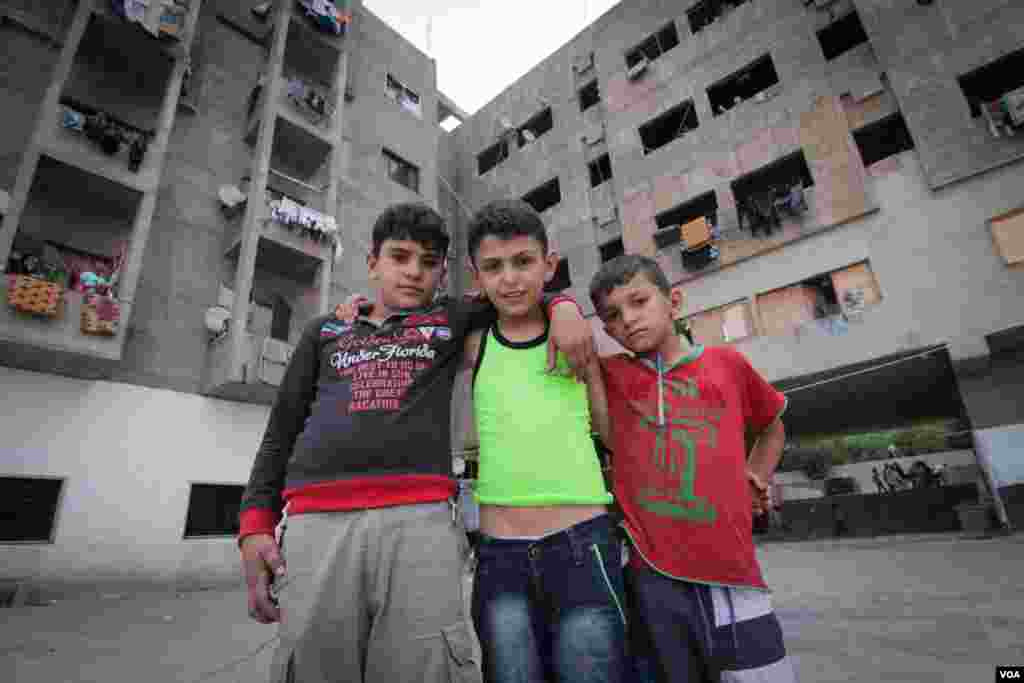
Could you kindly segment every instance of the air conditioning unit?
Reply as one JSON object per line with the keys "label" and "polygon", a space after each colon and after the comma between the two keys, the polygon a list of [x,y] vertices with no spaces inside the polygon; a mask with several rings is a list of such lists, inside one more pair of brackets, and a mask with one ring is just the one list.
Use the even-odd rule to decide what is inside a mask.
{"label": "air conditioning unit", "polygon": [[636,80],[642,76],[649,66],[649,60],[645,57],[632,66],[627,71],[627,78],[631,81]]}
{"label": "air conditioning unit", "polygon": [[267,337],[263,339],[259,365],[259,379],[263,382],[275,386],[279,386],[282,380],[289,361],[294,350],[293,346],[283,341]]}

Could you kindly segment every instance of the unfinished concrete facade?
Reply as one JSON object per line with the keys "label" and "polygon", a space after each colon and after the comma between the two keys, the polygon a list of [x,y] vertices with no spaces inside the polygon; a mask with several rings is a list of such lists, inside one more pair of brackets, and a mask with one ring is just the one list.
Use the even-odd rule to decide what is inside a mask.
{"label": "unfinished concrete facade", "polygon": [[[4,304],[0,326],[0,380],[4,388],[0,474],[14,509],[50,509],[48,522],[18,514],[4,523],[4,577],[68,582],[178,580],[234,575],[236,569],[229,511],[248,474],[289,349],[309,320],[353,291],[368,292],[366,265],[372,222],[384,207],[399,201],[424,201],[448,210],[437,189],[442,116],[465,116],[437,90],[435,63],[357,1],[336,3],[345,25],[342,34],[320,31],[304,13],[303,3],[281,2],[266,16],[257,15],[260,3],[237,0],[191,0],[182,35],[153,37],[115,14],[106,0],[37,3],[11,0],[0,3],[0,92],[5,124],[0,134],[0,186],[5,196],[0,262],[38,247],[104,260],[128,250],[118,285],[119,323],[113,336],[87,335],[79,326],[83,293],[65,290],[58,318],[34,317]],[[107,155],[66,117],[73,108],[105,111],[129,128],[155,132],[138,171],[130,170],[124,148]],[[295,229],[271,210],[284,196],[337,232]],[[240,189],[243,200],[225,204],[225,187]],[[226,323],[226,334],[208,328],[211,320]]]}
{"label": "unfinished concrete facade", "polygon": [[[602,261],[622,252],[653,255],[685,295],[686,315],[699,343],[735,343],[769,379],[789,391],[821,382],[838,382],[848,372],[937,349],[955,369],[955,379],[942,390],[960,394],[982,463],[991,465],[996,486],[1006,488],[1023,482],[1024,383],[1020,380],[1019,327],[1024,319],[1024,271],[1004,235],[1020,235],[1021,171],[1024,137],[992,119],[981,104],[1021,87],[1024,7],[1005,0],[970,2],[748,0],[744,2],[621,2],[454,130],[461,190],[475,208],[496,197],[523,196],[557,178],[561,199],[543,211],[555,245],[568,264],[569,291],[588,307],[587,285]],[[759,235],[738,205],[773,185],[800,180],[804,208],[780,215],[775,227]],[[790,396],[793,423],[826,422],[824,412],[852,417],[879,397],[847,385],[844,398],[808,391]],[[695,261],[687,243],[687,221],[709,219],[703,258]],[[552,129],[524,144],[521,131],[546,107],[552,111]],[[877,388],[914,403],[911,388],[901,389],[899,365]],[[822,280],[830,290],[828,303],[814,300]],[[843,430],[842,417],[819,427]]]}
{"label": "unfinished concrete facade", "polygon": [[[794,424],[825,420],[812,403],[846,416],[934,368],[899,365],[872,391],[836,379],[899,357],[949,361],[974,437],[974,446],[1005,491],[1024,483],[1024,373],[1017,330],[1024,317],[1019,215],[1024,137],[994,123],[980,106],[1017,87],[1024,9],[1010,0],[937,0],[924,6],[911,0],[748,0],[744,2],[622,1],[470,118],[437,91],[436,64],[356,1],[347,4],[353,20],[338,39],[314,34],[297,6],[262,20],[241,0],[198,0],[189,95],[169,108],[181,55],[154,59],[125,70],[134,50],[153,48],[136,36],[106,61],[63,49],[96,28],[80,17],[90,3],[5,0],[0,25],[0,187],[13,197],[0,236],[0,262],[23,233],[89,253],[109,253],[127,239],[138,275],[115,338],[85,337],[77,332],[77,308],[59,321],[40,321],[3,309],[0,326],[0,381],[6,389],[0,423],[0,478],[51,482],[48,527],[4,548],[7,576],[57,581],[194,580],[235,571],[235,542],[221,531],[231,495],[246,479],[266,418],[275,372],[306,321],[352,291],[369,292],[365,262],[372,220],[388,203],[415,199],[433,203],[463,238],[468,214],[490,199],[527,196],[542,210],[555,247],[564,259],[559,282],[593,315],[586,288],[602,261],[622,252],[654,255],[685,296],[687,316],[699,342],[736,344],[762,372],[790,393]],[[131,175],[102,154],[48,154],[34,136],[43,118],[56,123],[60,98],[87,100],[142,128],[168,131],[164,159]],[[264,187],[335,218],[340,250],[267,224]],[[801,182],[803,205],[759,234],[737,208],[779,183]],[[287,82],[304,69],[334,100],[323,126],[292,108]],[[220,304],[235,322],[227,337],[212,341],[204,317]],[[453,246],[452,288],[469,289],[464,238]],[[226,216],[218,192],[229,184],[248,192],[244,211]],[[437,124],[448,112],[466,120],[448,135]],[[148,196],[153,212],[144,236],[137,219]],[[455,420],[464,433],[470,415],[461,401]],[[685,226],[709,217],[705,238]],[[826,395],[807,388],[820,382],[842,389]],[[823,286],[832,291],[825,312],[816,297]],[[296,165],[281,159],[280,151],[301,150]],[[26,174],[23,160],[36,156],[40,170]],[[86,53],[104,52],[93,38]]]}

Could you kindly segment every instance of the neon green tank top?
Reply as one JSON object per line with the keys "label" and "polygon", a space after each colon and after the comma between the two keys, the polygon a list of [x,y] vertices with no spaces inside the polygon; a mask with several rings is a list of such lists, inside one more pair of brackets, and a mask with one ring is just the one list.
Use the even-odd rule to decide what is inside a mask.
{"label": "neon green tank top", "polygon": [[613,499],[606,489],[592,438],[586,386],[575,379],[546,374],[547,334],[533,341],[518,343],[505,340],[495,326],[482,338],[473,387],[474,410],[479,440],[479,470],[475,497],[480,504],[522,506],[609,504]]}

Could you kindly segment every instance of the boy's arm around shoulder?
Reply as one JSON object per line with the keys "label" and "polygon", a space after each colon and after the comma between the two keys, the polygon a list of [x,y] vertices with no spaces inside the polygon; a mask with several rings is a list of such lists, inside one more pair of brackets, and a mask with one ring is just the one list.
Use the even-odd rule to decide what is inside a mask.
{"label": "boy's arm around shoulder", "polygon": [[610,448],[612,434],[611,423],[601,361],[596,355],[588,364],[586,368],[586,376],[587,392],[590,411],[592,430],[597,433],[606,448]]}

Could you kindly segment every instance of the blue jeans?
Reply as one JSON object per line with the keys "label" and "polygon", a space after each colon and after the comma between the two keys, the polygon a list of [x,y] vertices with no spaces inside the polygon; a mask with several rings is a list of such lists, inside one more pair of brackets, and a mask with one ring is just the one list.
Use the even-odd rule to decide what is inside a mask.
{"label": "blue jeans", "polygon": [[484,680],[490,683],[625,683],[628,679],[621,551],[611,520],[604,515],[535,541],[491,538],[485,535],[480,539],[472,613],[483,651]]}

